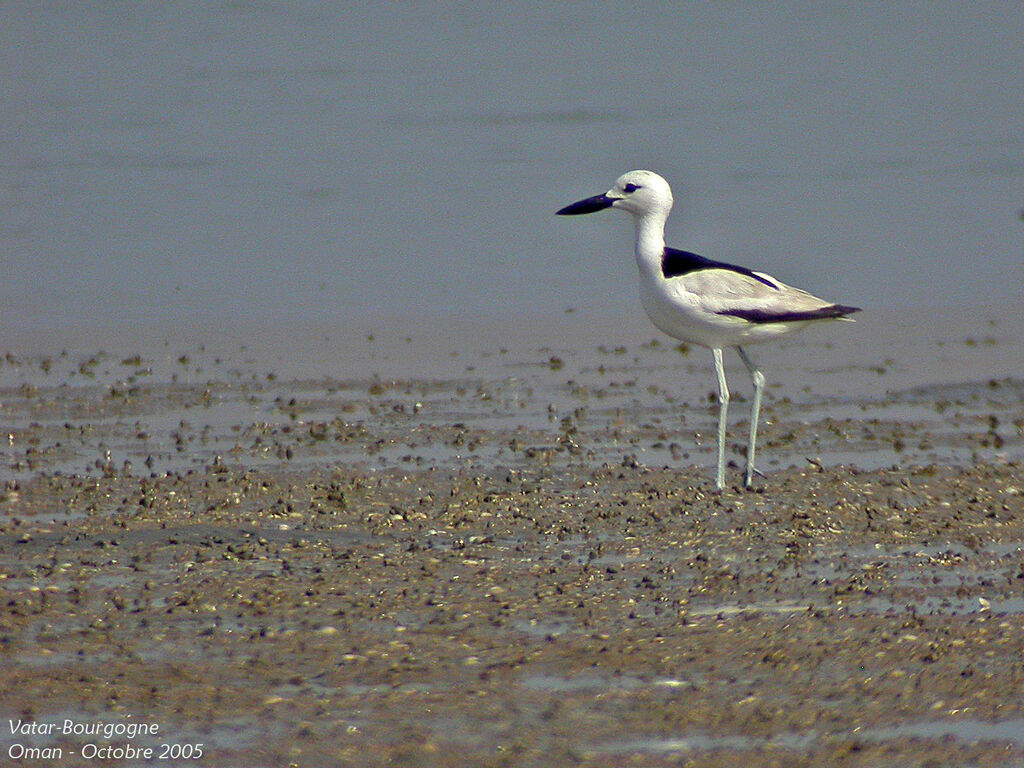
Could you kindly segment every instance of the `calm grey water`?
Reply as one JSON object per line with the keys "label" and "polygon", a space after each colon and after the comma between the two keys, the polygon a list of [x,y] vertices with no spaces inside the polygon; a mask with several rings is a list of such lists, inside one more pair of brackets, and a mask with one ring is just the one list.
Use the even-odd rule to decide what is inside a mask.
{"label": "calm grey water", "polygon": [[240,2],[204,3],[3,3],[0,27],[0,231],[2,338],[23,329],[223,322],[262,324],[430,314],[451,323],[474,314],[560,313],[569,307],[598,314],[638,313],[629,222],[621,213],[567,221],[552,215],[562,205],[605,190],[622,171],[645,166],[664,174],[676,188],[677,209],[669,225],[669,243],[757,267],[836,300],[871,307],[1020,303],[1024,269],[1024,44],[1024,18],[1017,3],[588,3]]}

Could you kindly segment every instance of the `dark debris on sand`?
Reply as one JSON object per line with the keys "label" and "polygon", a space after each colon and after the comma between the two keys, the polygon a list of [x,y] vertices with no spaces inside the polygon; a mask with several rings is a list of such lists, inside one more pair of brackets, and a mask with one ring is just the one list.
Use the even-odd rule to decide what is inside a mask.
{"label": "dark debris on sand", "polygon": [[[206,743],[203,765],[484,765],[1012,766],[1024,764],[1024,503],[1019,462],[988,462],[963,469],[936,465],[865,472],[841,467],[780,470],[757,491],[713,491],[708,473],[628,466],[380,471],[255,469],[229,465],[160,476],[39,476],[9,487],[3,501],[0,639],[4,716],[42,720],[73,716],[158,721],[167,740]],[[67,751],[53,765],[76,765]]]}

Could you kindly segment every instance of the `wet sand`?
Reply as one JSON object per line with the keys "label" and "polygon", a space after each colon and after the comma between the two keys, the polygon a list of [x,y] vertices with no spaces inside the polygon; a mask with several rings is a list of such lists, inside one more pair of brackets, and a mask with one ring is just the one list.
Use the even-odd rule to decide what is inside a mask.
{"label": "wet sand", "polygon": [[[0,413],[5,435],[0,528],[2,751],[11,764],[72,766],[95,746],[171,749],[166,759],[112,756],[108,765],[381,766],[385,765],[1024,766],[1024,389],[1021,323],[975,313],[944,326],[923,318],[873,320],[755,350],[768,378],[757,488],[739,488],[749,386],[731,359],[730,488],[713,491],[714,405],[709,354],[680,349],[637,324],[599,324],[572,316],[504,338],[500,326],[483,323],[463,335],[373,328],[177,338],[82,338],[48,348],[36,339],[9,342],[0,371]],[[15,725],[65,722],[159,724],[158,735],[13,734]]]}

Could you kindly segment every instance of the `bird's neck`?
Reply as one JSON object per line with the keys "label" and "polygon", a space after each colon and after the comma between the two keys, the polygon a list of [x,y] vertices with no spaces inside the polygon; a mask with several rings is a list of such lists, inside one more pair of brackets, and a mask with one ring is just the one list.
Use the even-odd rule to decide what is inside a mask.
{"label": "bird's neck", "polygon": [[663,215],[649,215],[636,218],[636,230],[635,253],[638,267],[643,275],[654,279],[661,274],[662,260],[665,246],[664,235],[664,229],[667,212]]}

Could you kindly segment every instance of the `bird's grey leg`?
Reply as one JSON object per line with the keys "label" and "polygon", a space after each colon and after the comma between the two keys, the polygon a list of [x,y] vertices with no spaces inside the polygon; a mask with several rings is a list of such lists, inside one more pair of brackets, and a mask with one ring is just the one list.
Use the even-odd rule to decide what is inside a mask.
{"label": "bird's grey leg", "polygon": [[727,411],[730,397],[724,370],[722,348],[712,348],[718,382],[719,399],[718,444],[716,486],[719,491],[724,488],[724,473]]}
{"label": "bird's grey leg", "polygon": [[763,388],[765,384],[765,377],[756,367],[742,347],[736,346],[737,352],[750,373],[754,389],[750,423],[750,429],[745,478],[745,486],[750,489],[755,470],[754,466],[756,445],[756,439]]}

